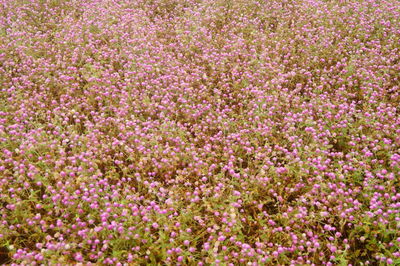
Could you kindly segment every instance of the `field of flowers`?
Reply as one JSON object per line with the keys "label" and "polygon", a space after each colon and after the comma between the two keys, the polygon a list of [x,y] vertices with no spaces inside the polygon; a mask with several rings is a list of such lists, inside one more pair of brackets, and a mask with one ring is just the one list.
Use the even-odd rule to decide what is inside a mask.
{"label": "field of flowers", "polygon": [[0,264],[59,265],[73,264],[148,265],[400,265],[400,6],[397,0],[78,0],[0,0]]}

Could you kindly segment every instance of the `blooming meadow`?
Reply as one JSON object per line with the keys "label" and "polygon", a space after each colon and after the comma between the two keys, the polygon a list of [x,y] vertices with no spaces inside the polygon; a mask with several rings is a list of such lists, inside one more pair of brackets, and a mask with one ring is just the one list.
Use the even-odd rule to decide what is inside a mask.
{"label": "blooming meadow", "polygon": [[73,264],[148,265],[399,265],[400,260],[400,9],[398,0],[270,0],[0,0],[0,264],[59,265]]}

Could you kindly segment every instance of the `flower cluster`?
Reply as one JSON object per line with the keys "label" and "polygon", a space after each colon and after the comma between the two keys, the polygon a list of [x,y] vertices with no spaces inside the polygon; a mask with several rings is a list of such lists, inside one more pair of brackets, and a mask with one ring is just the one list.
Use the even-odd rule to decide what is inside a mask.
{"label": "flower cluster", "polygon": [[400,263],[400,45],[400,12],[397,0],[339,1],[311,0],[86,0],[0,0],[0,219],[0,264],[84,264],[249,265],[381,265]]}

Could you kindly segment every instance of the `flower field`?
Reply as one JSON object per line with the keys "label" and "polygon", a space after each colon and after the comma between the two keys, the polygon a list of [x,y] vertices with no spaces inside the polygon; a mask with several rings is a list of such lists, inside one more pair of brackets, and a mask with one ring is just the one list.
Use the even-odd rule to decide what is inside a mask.
{"label": "flower field", "polygon": [[0,264],[23,265],[351,265],[400,265],[400,6],[397,0],[40,0],[0,0]]}

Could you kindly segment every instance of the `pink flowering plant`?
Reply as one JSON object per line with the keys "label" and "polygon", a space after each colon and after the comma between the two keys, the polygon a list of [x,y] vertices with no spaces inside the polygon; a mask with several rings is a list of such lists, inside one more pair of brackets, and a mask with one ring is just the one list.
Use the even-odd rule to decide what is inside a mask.
{"label": "pink flowering plant", "polygon": [[337,0],[77,0],[0,0],[0,264],[25,265],[107,264],[118,265],[400,265],[400,9],[398,0]]}

